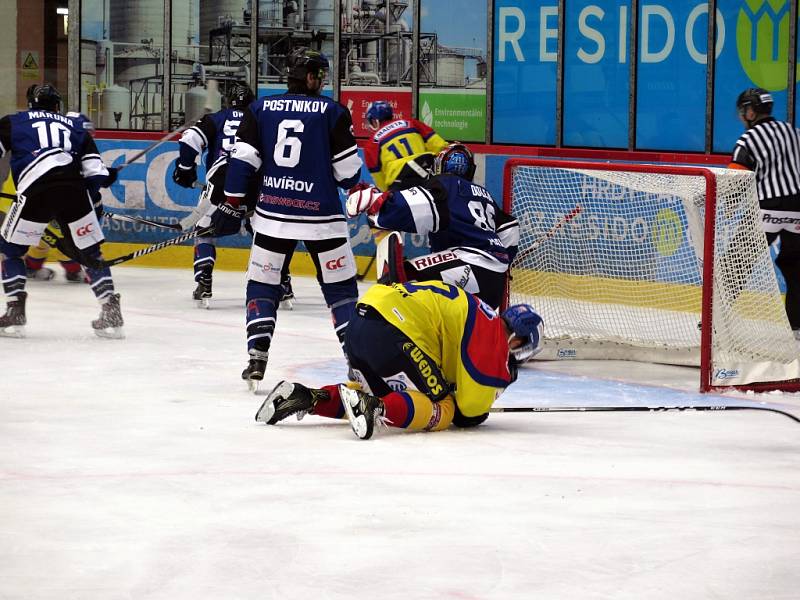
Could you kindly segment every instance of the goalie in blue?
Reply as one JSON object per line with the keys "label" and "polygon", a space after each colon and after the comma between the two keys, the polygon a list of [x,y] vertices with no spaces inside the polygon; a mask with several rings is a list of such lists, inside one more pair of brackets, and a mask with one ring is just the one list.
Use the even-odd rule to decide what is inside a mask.
{"label": "goalie in blue", "polygon": [[497,310],[503,301],[508,270],[516,254],[519,240],[519,228],[516,219],[499,208],[485,188],[473,182],[476,167],[472,152],[463,144],[453,143],[440,152],[435,159],[433,177],[405,190],[381,192],[376,187],[360,184],[352,190],[347,201],[347,215],[352,218],[365,211],[371,225],[381,229],[427,235],[432,252],[427,255],[399,262],[392,255],[402,257],[402,251],[390,249],[387,269],[379,272],[381,282],[437,279],[457,286],[476,295]]}

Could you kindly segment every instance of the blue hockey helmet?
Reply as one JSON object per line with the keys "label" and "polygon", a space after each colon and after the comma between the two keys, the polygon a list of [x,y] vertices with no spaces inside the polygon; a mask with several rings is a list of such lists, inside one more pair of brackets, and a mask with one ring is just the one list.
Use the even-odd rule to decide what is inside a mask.
{"label": "blue hockey helmet", "polygon": [[370,104],[365,114],[365,120],[368,127],[376,131],[382,123],[393,120],[393,109],[389,101],[383,100],[377,100]]}
{"label": "blue hockey helmet", "polygon": [[452,174],[460,176],[470,181],[474,178],[476,166],[473,153],[463,144],[454,141],[438,153],[434,162],[434,175],[447,174]]}
{"label": "blue hockey helmet", "polygon": [[509,307],[502,313],[502,317],[511,332],[509,343],[516,339],[522,342],[510,349],[511,355],[520,363],[529,359],[541,350],[539,345],[543,331],[543,320],[529,304],[517,304]]}

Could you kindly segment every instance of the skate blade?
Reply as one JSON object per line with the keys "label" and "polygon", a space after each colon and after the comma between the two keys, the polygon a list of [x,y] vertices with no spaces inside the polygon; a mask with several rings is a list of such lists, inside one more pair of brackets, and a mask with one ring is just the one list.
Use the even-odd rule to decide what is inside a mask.
{"label": "skate blade", "polygon": [[249,391],[255,394],[257,394],[259,388],[260,380],[248,379],[247,382],[248,387]]}
{"label": "skate blade", "polygon": [[20,339],[25,337],[25,326],[10,326],[5,328],[0,328],[0,337],[16,338]]}
{"label": "skate blade", "polygon": [[356,417],[352,409],[358,404],[360,400],[358,394],[353,390],[344,385],[339,385],[340,397],[348,419],[355,434],[359,439],[369,439],[366,435],[367,429],[366,417],[363,414]]}
{"label": "skate blade", "polygon": [[120,327],[110,327],[103,329],[94,329],[95,334],[99,337],[106,339],[124,339],[125,337],[124,330]]}
{"label": "skate blade", "polygon": [[210,299],[206,298],[202,298],[202,299],[195,300],[195,304],[197,308],[202,309],[209,309],[210,307]]}
{"label": "skate blade", "polygon": [[266,423],[272,418],[275,413],[274,399],[279,397],[286,398],[294,391],[294,385],[286,381],[280,381],[266,397],[256,414],[255,419],[258,422],[262,422]]}
{"label": "skate blade", "polygon": [[280,308],[286,310],[293,310],[293,300],[291,299],[285,299],[280,302]]}

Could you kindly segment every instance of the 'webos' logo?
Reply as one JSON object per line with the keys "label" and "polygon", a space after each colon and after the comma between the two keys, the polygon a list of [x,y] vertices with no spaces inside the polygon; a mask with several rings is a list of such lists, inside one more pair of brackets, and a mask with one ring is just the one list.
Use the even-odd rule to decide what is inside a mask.
{"label": "'webos' logo", "polygon": [[325,264],[325,268],[330,271],[335,271],[344,268],[346,265],[346,256],[341,256],[340,258],[328,260]]}
{"label": "'webos' logo", "polygon": [[83,237],[90,234],[94,232],[93,224],[87,224],[76,229],[76,237]]}
{"label": "'webos' logo", "polygon": [[[736,26],[736,46],[741,66],[750,79],[758,86],[772,91],[785,90],[787,83],[787,72],[789,53],[790,3],[785,0],[776,8],[779,3],[774,0],[744,0],[738,15]],[[800,72],[797,78],[800,82]]]}

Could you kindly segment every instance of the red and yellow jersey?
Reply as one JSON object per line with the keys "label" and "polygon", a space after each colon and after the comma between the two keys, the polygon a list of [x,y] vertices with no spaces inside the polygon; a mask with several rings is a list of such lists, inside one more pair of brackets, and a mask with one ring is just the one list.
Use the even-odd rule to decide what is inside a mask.
{"label": "red and yellow jersey", "polygon": [[463,415],[471,417],[487,413],[500,392],[512,382],[508,366],[509,349],[506,331],[502,320],[495,311],[475,297],[452,285],[437,281],[372,286],[358,301],[373,307],[390,323],[418,345],[440,367],[445,380],[455,388],[455,401]]}
{"label": "red and yellow jersey", "polygon": [[447,146],[447,142],[430,127],[419,121],[412,119],[398,119],[384,125],[371,137],[364,148],[365,163],[373,177],[378,188],[382,191],[386,191],[395,180],[405,164],[410,160],[427,153],[435,155]]}

